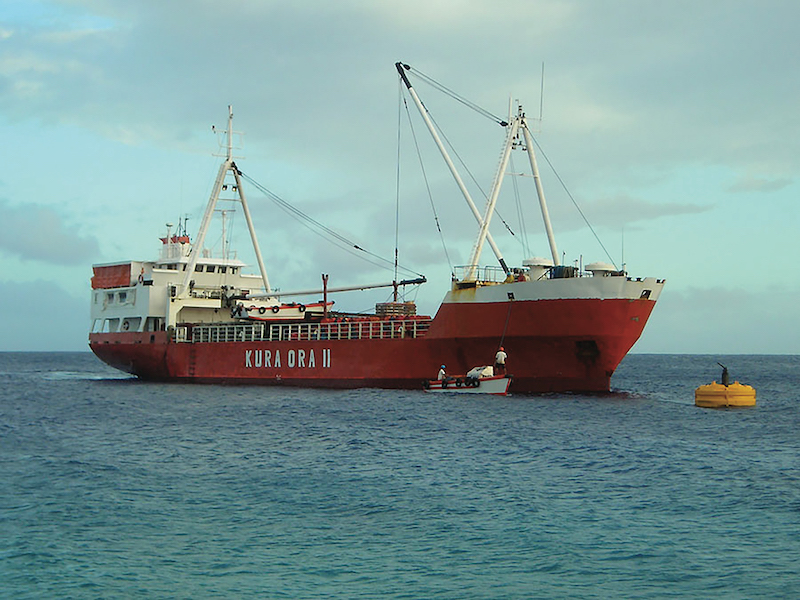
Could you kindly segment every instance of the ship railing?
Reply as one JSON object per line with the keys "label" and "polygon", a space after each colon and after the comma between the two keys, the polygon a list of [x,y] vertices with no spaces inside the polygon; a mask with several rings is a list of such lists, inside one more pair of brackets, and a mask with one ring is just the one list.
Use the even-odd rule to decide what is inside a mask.
{"label": "ship railing", "polygon": [[211,299],[222,299],[222,292],[218,286],[211,286],[207,287],[201,286],[194,286],[190,289],[189,296],[194,298]]}
{"label": "ship railing", "polygon": [[346,340],[411,339],[424,337],[430,326],[430,319],[408,319],[392,320],[345,320],[322,323],[300,323],[286,324],[250,323],[195,325],[182,325],[174,328],[173,341],[178,342],[211,343],[232,342]]}
{"label": "ship railing", "polygon": [[[470,282],[475,282],[483,285],[490,284],[507,283],[515,281],[530,280],[530,270],[526,268],[513,268],[511,275],[507,274],[500,266],[489,266],[465,265],[454,267],[454,280],[459,283]],[[560,279],[590,276],[589,272],[581,271],[580,267],[567,265],[547,267],[545,279]]]}
{"label": "ship railing", "polygon": [[455,280],[460,281],[472,280],[482,283],[502,283],[506,278],[506,274],[502,268],[497,266],[463,265],[454,267],[454,274]]}

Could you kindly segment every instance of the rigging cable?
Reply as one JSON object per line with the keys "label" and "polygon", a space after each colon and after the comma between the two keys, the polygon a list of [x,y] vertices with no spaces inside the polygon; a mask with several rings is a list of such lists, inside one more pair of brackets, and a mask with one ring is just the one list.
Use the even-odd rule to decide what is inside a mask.
{"label": "rigging cable", "polygon": [[[397,272],[399,256],[399,231],[400,197],[400,182],[401,168],[400,159],[401,137],[401,131],[402,111],[399,101],[398,103],[397,128],[397,147],[396,170],[396,191],[395,232],[394,265],[394,277],[393,281],[397,282],[398,276]],[[393,292],[395,303],[397,300],[397,286],[394,286]],[[402,88],[398,87],[398,96],[402,96]]]}
{"label": "rigging cable", "polygon": [[[488,203],[488,196],[481,186],[452,143],[444,132],[443,128],[439,126],[429,109],[425,105],[425,108],[431,121],[435,126],[441,138],[443,138],[450,150],[455,156],[462,167],[466,172],[483,197],[483,199]],[[508,223],[496,208],[493,214],[500,220],[511,235],[516,236]]]}
{"label": "rigging cable", "polygon": [[542,155],[558,180],[564,190],[576,208],[594,237],[605,253],[610,262],[614,265],[615,269],[617,269],[616,263],[602,242],[575,199],[558,173],[539,143],[532,134],[531,137]]}
{"label": "rigging cable", "polygon": [[440,238],[445,256],[452,276],[456,275],[447,248],[434,202],[421,153],[411,117],[410,111],[405,97],[403,95],[402,101],[405,108],[411,132],[420,166],[434,217],[434,219]]}
{"label": "rigging cable", "polygon": [[[448,95],[465,106],[502,126],[508,126],[507,122],[489,111],[462,97],[445,86],[414,68],[408,67],[416,76],[436,89]],[[536,139],[532,136],[535,144],[550,167],[561,185],[576,208],[594,237],[612,264],[616,267],[616,263],[602,242],[575,199]],[[495,210],[496,215],[502,220],[509,232],[514,235],[512,230]],[[452,149],[452,145],[439,127],[441,134]],[[542,91],[543,89],[544,65],[542,65]],[[461,163],[466,168],[458,153],[456,155]],[[467,168],[467,170],[474,182],[474,178]],[[485,193],[481,189],[481,193],[486,197]],[[540,120],[542,110],[540,105]]]}
{"label": "rigging cable", "polygon": [[[300,222],[310,230],[321,237],[328,236],[329,240],[342,249],[376,266],[383,268],[394,268],[393,262],[363,248],[342,235],[322,224],[278,196],[237,168],[239,175],[264,194],[285,212]],[[398,264],[399,269],[409,274],[424,277],[423,275]],[[375,260],[369,260],[368,256]]]}
{"label": "rigging cable", "polygon": [[520,193],[518,180],[513,161],[513,155],[509,157],[512,179],[512,184],[521,235],[521,239],[519,240],[522,246],[524,256],[530,256],[530,250],[528,244],[528,239],[524,216],[523,206]]}
{"label": "rigging cable", "polygon": [[509,125],[506,121],[487,110],[461,96],[435,80],[412,67],[409,67],[410,71],[427,83],[436,89],[448,95],[460,103],[487,118],[503,126]]}

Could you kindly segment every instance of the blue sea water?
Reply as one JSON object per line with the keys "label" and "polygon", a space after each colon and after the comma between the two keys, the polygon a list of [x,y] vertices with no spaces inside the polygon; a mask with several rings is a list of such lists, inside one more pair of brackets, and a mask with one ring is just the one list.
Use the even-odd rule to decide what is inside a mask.
{"label": "blue sea water", "polygon": [[[429,395],[422,392],[372,390],[338,391],[141,383],[106,367],[88,353],[5,353],[0,362],[0,598],[798,598],[800,592],[800,356],[627,356],[613,379],[614,393],[596,396],[572,394],[496,397]],[[734,378],[758,388],[758,404],[755,408],[712,410],[694,407],[693,388],[719,378],[717,359],[727,364]]]}

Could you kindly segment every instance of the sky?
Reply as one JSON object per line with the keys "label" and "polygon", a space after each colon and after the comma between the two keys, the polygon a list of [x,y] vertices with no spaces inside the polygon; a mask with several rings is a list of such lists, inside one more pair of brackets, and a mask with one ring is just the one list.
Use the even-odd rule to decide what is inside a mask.
{"label": "sky", "polygon": [[[413,108],[405,110],[394,64],[400,60],[497,116],[507,115],[510,100],[522,102],[541,151],[539,162],[558,246],[567,263],[615,262],[635,277],[666,278],[664,291],[634,352],[709,354],[800,354],[798,250],[800,141],[799,4],[793,1],[503,0],[309,0],[302,2],[262,0],[136,0],[4,0],[0,6],[0,211],[2,227],[0,238],[0,351],[86,350],[92,264],[156,258],[166,223],[185,218],[194,236],[216,174],[228,105],[233,105],[237,164],[250,177],[303,212],[378,256],[392,260],[397,244],[400,263],[429,282],[409,294],[423,314],[434,314],[449,285],[451,267],[467,263],[478,229]],[[391,281],[393,273],[329,244],[252,187],[246,190],[271,284],[285,290],[313,288],[327,272],[332,286]],[[504,130],[418,79],[413,84],[480,189],[488,190],[498,162]],[[507,177],[491,230],[509,263],[549,254],[531,178]],[[364,311],[387,296],[383,291],[337,297],[338,308]],[[243,217],[234,214],[231,232],[242,259],[253,264]],[[518,155],[511,171],[522,171],[525,157]],[[488,249],[481,262],[494,262]]]}

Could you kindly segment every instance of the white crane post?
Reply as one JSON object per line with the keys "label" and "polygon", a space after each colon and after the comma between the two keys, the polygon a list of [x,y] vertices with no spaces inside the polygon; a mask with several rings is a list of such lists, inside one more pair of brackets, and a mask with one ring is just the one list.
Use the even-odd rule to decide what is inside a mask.
{"label": "white crane post", "polygon": [[203,247],[204,241],[221,189],[227,171],[231,166],[232,162],[229,157],[221,165],[199,229],[197,238],[193,244],[190,253],[190,259],[186,268],[186,272],[178,295],[183,295],[188,288],[191,279],[194,275],[194,270],[198,260],[200,251]]}
{"label": "white crane post", "polygon": [[253,245],[254,251],[262,278],[264,288],[267,293],[271,292],[267,274],[260,249],[249,209],[241,183],[240,175],[235,163],[232,163],[232,169],[236,183],[240,200]]}
{"label": "white crane post", "polygon": [[490,196],[482,222],[470,264],[470,269],[468,279],[471,279],[477,266],[488,231],[505,174],[512,147],[514,137],[519,129],[520,123],[520,119],[516,117],[508,128],[506,141],[500,164],[497,171]]}
{"label": "white crane post", "polygon": [[556,266],[561,264],[558,253],[543,189],[541,182],[533,145],[533,140],[527,125],[527,121],[523,118],[522,128],[533,176],[540,205],[543,219],[550,248],[554,263]]}
{"label": "white crane post", "polygon": [[229,170],[233,173],[236,183],[237,192],[241,203],[253,245],[254,250],[261,274],[265,292],[269,293],[271,290],[250,212],[242,186],[238,168],[233,161],[232,152],[232,123],[233,115],[232,106],[228,105],[229,112],[226,136],[227,142],[226,159],[221,165],[201,223],[197,238],[192,246],[189,263],[180,291],[181,295],[187,290],[199,257],[199,253],[203,247],[205,237],[224,183],[225,176]]}
{"label": "white crane post", "polygon": [[[396,65],[397,70],[403,82],[406,86],[413,100],[458,186],[477,222],[482,225],[483,218],[478,210],[467,189],[455,166],[445,148],[429,117],[425,108],[407,77],[404,71],[406,67],[399,61]],[[486,239],[489,243],[498,261],[506,273],[510,272],[499,249],[490,234],[487,233]],[[471,272],[478,265],[471,265],[470,270]]]}

